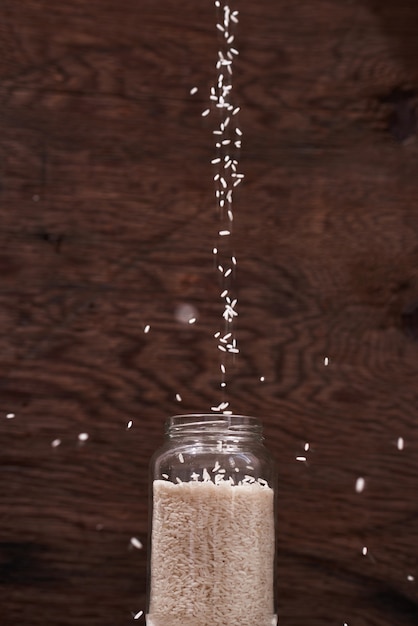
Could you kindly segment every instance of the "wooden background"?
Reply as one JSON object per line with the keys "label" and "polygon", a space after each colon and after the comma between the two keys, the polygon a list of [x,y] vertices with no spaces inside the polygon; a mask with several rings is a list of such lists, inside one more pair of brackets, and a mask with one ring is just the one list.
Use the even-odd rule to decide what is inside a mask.
{"label": "wooden background", "polygon": [[[223,310],[211,252],[219,228],[210,161],[214,154],[210,122],[201,117],[215,73],[217,49],[216,16],[212,0],[1,0],[0,9],[0,434],[0,622],[2,626],[122,626],[133,622],[132,614],[144,608],[147,552],[130,546],[131,536],[145,543],[147,530],[147,463],[161,440],[164,418],[176,412],[206,411],[219,400],[219,355],[214,337]],[[229,398],[233,411],[260,416],[280,471],[279,606],[282,626],[412,626],[418,624],[418,439],[416,421],[418,394],[418,149],[417,145],[418,3],[414,0],[237,0],[232,7],[241,10],[233,90],[244,135],[240,167],[247,177],[235,198],[234,244],[237,257],[239,358],[228,370]],[[177,319],[183,305],[193,305],[199,318],[193,327]],[[296,461],[309,441],[308,463]],[[365,491],[356,493],[357,478],[365,478]],[[80,432],[90,435],[85,444],[77,440]]]}

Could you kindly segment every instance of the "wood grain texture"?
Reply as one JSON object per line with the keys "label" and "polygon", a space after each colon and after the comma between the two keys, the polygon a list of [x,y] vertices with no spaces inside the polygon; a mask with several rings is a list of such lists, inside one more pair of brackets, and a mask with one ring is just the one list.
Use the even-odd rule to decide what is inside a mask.
{"label": "wood grain texture", "polygon": [[[2,626],[123,626],[145,603],[146,551],[130,547],[131,536],[146,542],[148,506],[148,459],[161,440],[165,418],[175,412],[207,411],[219,398],[219,357],[213,337],[223,310],[211,252],[219,226],[213,190],[211,122],[201,117],[212,84],[218,44],[212,1],[82,0],[3,0],[0,9],[0,496],[0,622]],[[279,606],[282,626],[416,626],[418,619],[418,428],[418,318],[417,107],[418,6],[414,0],[280,0],[240,1],[239,51],[233,82],[244,136],[241,165],[246,181],[236,194],[234,235],[239,295],[238,337],[242,353],[228,369],[228,397],[235,412],[261,416],[280,474],[279,547]],[[193,327],[177,321],[176,310],[185,303],[195,307],[199,320]],[[295,461],[309,441],[308,463]],[[354,484],[364,476],[366,489],[357,494]],[[83,445],[77,439],[82,431],[90,435]],[[405,450],[396,448],[399,436],[405,439]]]}

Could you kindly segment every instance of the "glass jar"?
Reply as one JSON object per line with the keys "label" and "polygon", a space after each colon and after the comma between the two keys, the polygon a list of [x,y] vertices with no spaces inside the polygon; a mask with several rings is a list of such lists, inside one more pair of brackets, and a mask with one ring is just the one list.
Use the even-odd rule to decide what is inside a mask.
{"label": "glass jar", "polygon": [[277,624],[275,566],[275,508],[276,476],[275,465],[263,442],[262,426],[258,418],[224,414],[196,414],[171,417],[166,424],[166,443],[154,455],[151,462],[151,520],[146,621],[148,626],[273,626]]}

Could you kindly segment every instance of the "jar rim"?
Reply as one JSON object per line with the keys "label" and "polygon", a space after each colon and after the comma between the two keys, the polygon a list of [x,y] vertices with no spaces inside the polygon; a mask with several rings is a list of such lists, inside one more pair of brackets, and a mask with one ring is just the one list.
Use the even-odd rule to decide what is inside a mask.
{"label": "jar rim", "polygon": [[204,430],[207,432],[216,432],[220,431],[238,434],[248,434],[261,435],[263,431],[263,427],[259,418],[251,416],[235,414],[210,413],[192,413],[188,414],[180,414],[171,416],[166,422],[166,433],[170,435],[178,433],[179,434],[196,430]]}

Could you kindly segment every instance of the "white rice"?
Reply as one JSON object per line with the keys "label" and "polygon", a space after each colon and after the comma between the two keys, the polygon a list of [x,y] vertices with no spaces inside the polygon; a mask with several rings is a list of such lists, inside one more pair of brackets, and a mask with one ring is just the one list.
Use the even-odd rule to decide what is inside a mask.
{"label": "white rice", "polygon": [[157,480],[153,484],[154,500],[152,538],[150,611],[146,623],[158,626],[268,626],[275,622],[273,593],[274,533],[273,489],[258,483],[235,485],[225,479],[218,483],[189,481],[178,484]]}

